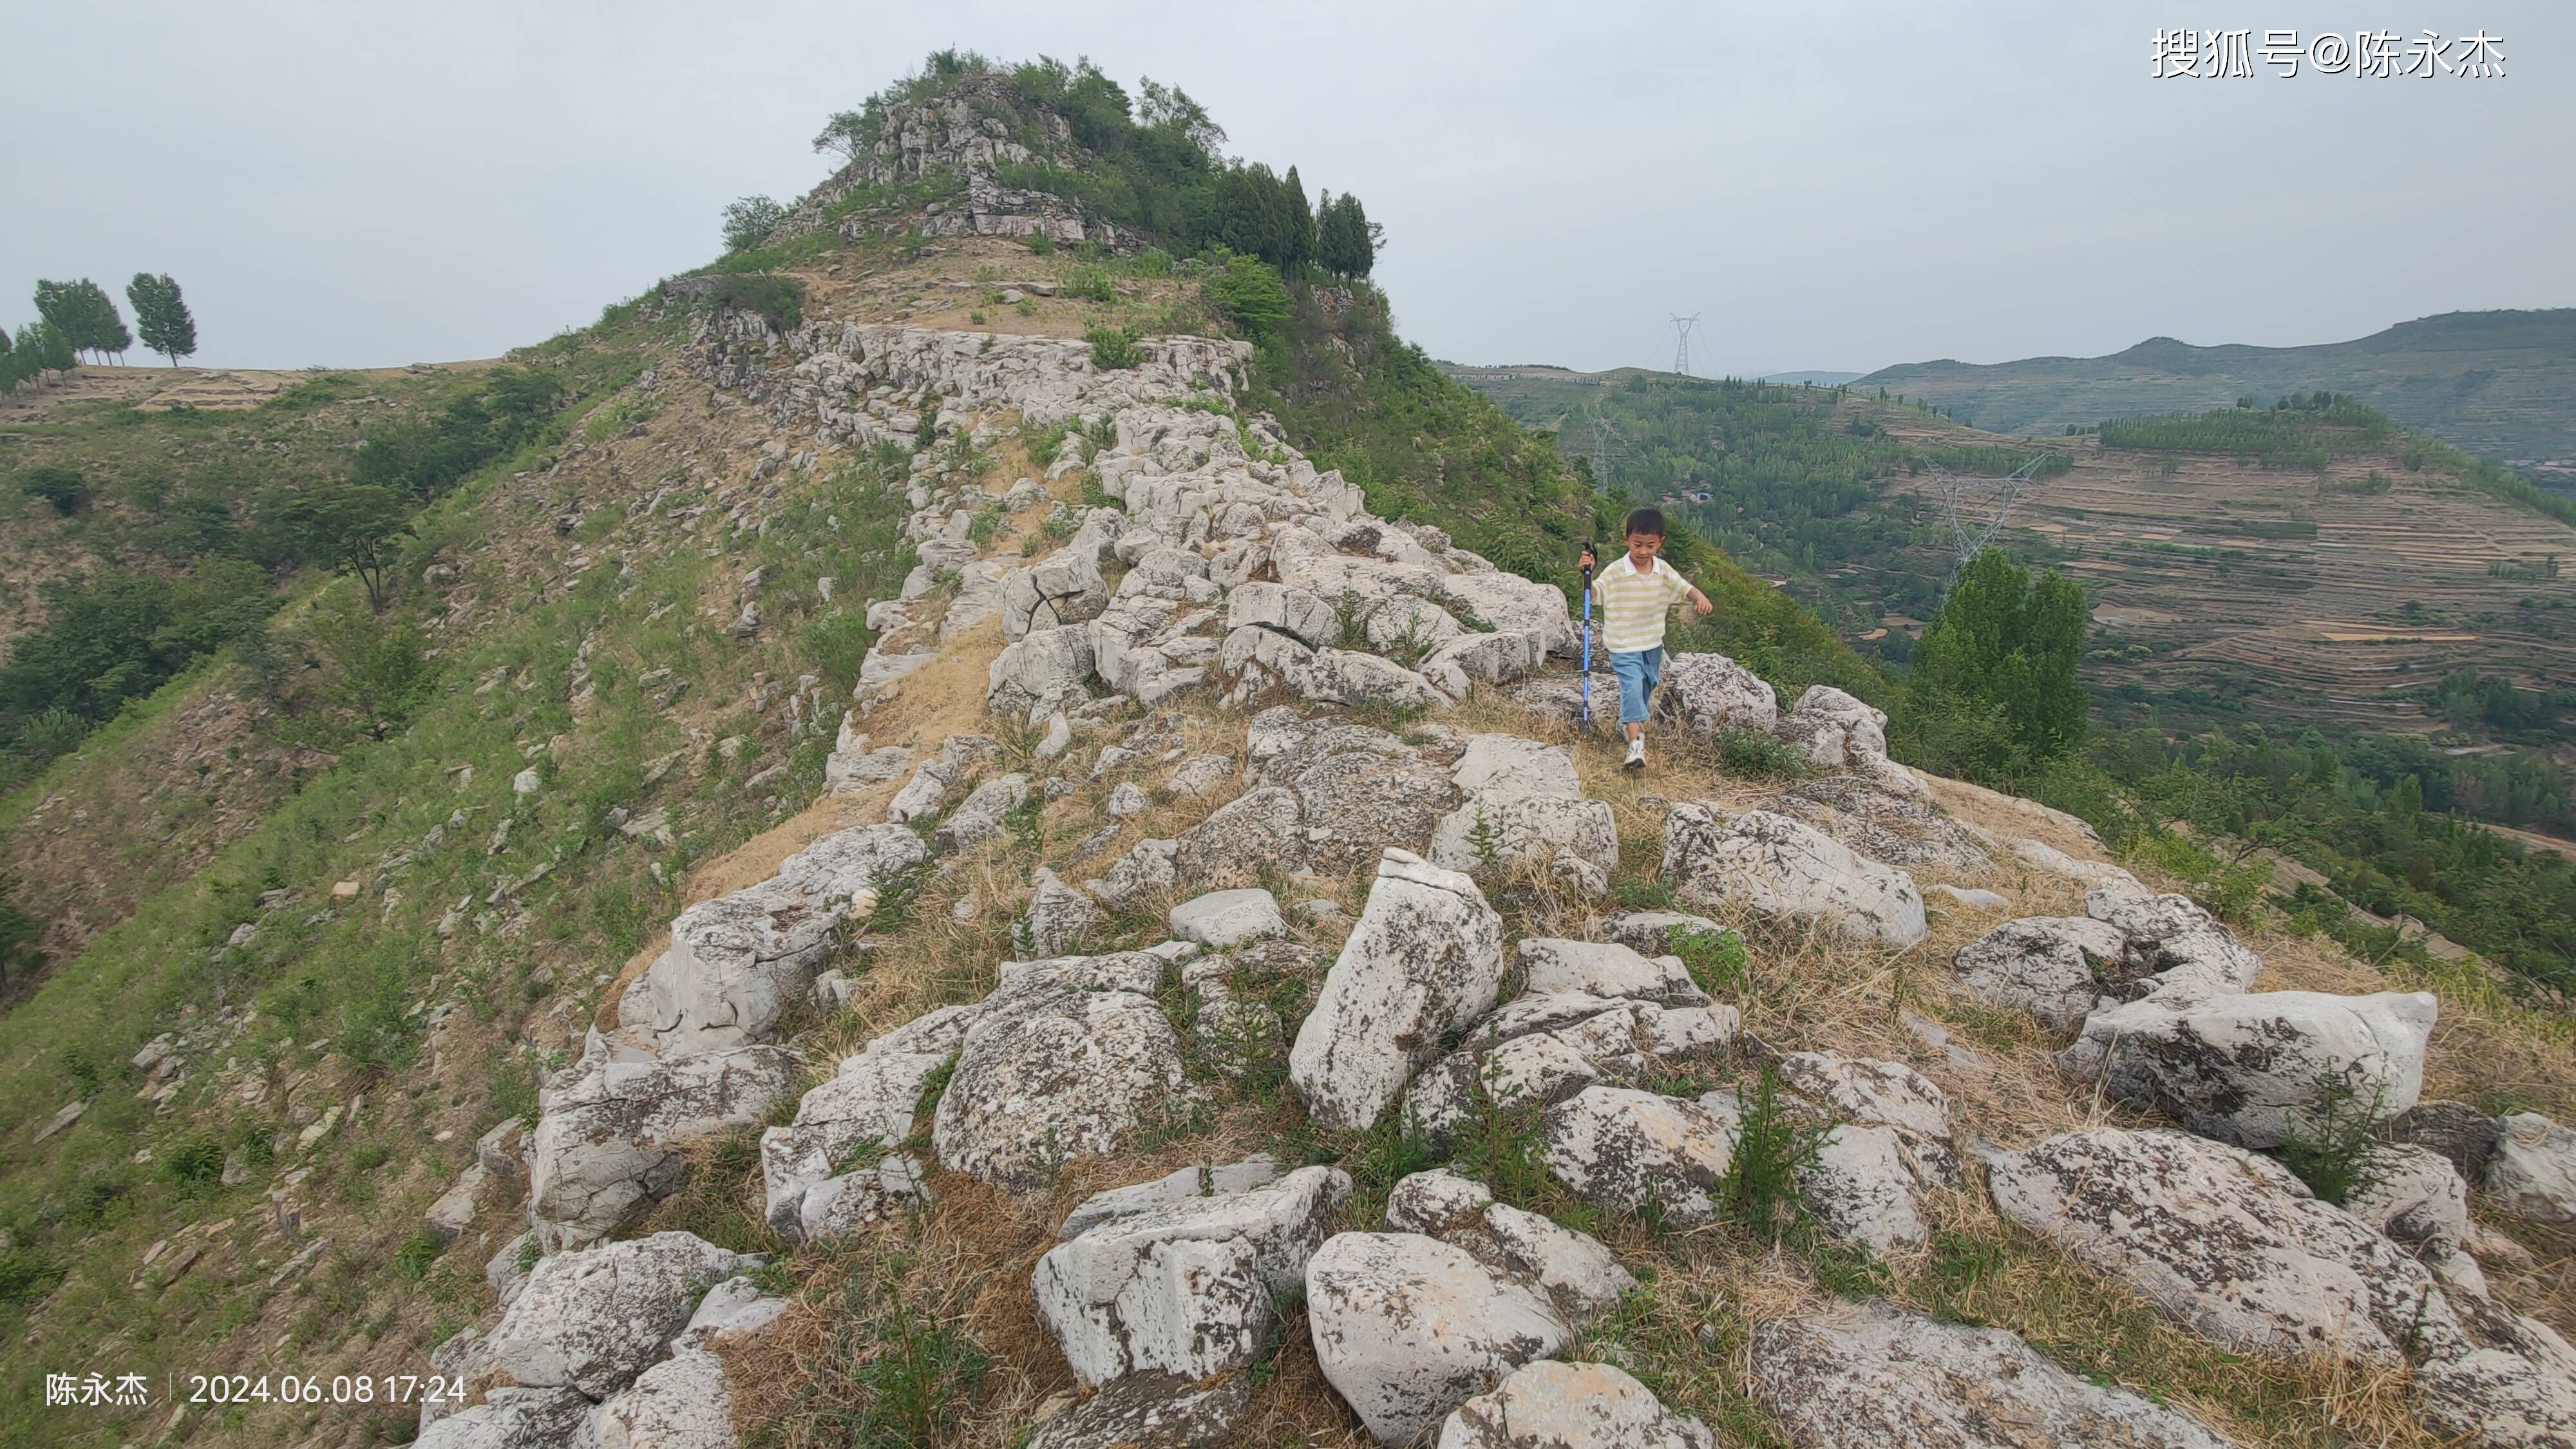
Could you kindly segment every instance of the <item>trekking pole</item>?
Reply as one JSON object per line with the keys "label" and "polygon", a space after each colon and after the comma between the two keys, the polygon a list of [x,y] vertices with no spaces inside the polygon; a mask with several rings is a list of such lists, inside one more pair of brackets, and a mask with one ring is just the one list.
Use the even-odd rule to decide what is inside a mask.
{"label": "trekking pole", "polygon": [[[1583,585],[1581,664],[1582,669],[1580,730],[1588,733],[1591,723],[1590,698],[1590,624],[1592,604],[1591,587],[1593,567],[1587,562],[1580,571]],[[1585,550],[1588,558],[1594,552],[1588,543]]]}

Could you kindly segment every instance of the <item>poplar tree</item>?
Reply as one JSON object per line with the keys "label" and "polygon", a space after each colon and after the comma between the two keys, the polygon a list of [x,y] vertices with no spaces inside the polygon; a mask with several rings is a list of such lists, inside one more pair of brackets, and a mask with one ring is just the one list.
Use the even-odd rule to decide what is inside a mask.
{"label": "poplar tree", "polygon": [[127,287],[127,296],[135,312],[137,330],[145,347],[167,356],[172,366],[198,349],[193,318],[174,279],[166,274],[137,273]]}
{"label": "poplar tree", "polygon": [[60,333],[75,353],[123,354],[134,342],[110,296],[92,280],[85,278],[72,282],[38,281],[34,301],[40,317]]}

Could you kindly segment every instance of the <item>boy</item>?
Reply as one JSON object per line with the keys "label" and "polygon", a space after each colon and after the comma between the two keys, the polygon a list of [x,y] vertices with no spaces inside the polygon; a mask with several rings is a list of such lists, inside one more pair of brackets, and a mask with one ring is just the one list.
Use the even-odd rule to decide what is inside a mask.
{"label": "boy", "polygon": [[[1660,682],[1663,637],[1669,608],[1686,595],[1697,614],[1711,614],[1714,603],[1658,556],[1667,529],[1663,515],[1655,508],[1640,508],[1627,515],[1623,529],[1628,552],[1592,577],[1592,594],[1602,616],[1603,642],[1618,682],[1620,718],[1628,740],[1625,768],[1636,770],[1644,767],[1643,729],[1649,697]],[[1588,547],[1581,556],[1582,566],[1590,570],[1597,560]]]}

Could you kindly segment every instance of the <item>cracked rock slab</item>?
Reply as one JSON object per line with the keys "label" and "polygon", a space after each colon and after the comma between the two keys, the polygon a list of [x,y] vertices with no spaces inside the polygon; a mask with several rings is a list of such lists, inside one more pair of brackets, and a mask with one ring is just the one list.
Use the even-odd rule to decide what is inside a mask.
{"label": "cracked rock slab", "polygon": [[2190,1417],[2123,1390],[2098,1385],[2060,1369],[2008,1331],[1943,1323],[1877,1303],[1835,1305],[1822,1311],[1763,1322],[1752,1333],[1752,1374],[1761,1399],[1803,1449],[1874,1449],[1901,1444],[1913,1449],[2230,1449],[2227,1441]]}
{"label": "cracked rock slab", "polygon": [[1573,1333],[1540,1291],[1493,1271],[1464,1249],[1417,1233],[1353,1233],[1338,1234],[1317,1251],[1306,1268],[1307,1307],[1314,1348],[1323,1374],[1382,1445],[1406,1443],[1523,1364],[1561,1352]]}
{"label": "cracked rock slab", "polygon": [[1318,1125],[1365,1131],[1397,1098],[1417,1069],[1435,1056],[1444,1037],[1477,1021],[1493,1008],[1502,982],[1501,919],[1469,877],[1431,865],[1406,850],[1385,851],[1367,902],[1298,1033],[1289,1056],[1289,1077]]}

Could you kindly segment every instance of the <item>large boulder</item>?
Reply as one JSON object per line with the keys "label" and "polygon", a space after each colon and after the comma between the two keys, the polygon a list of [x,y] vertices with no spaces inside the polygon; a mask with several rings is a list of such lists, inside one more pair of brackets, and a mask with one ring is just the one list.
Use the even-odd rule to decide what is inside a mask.
{"label": "large boulder", "polygon": [[503,1387],[490,1390],[482,1404],[460,1409],[431,1423],[413,1443],[423,1449],[555,1449],[587,1442],[593,1401],[575,1390],[563,1387],[543,1388]]}
{"label": "large boulder", "polygon": [[1124,1135],[1191,1100],[1180,1040],[1152,996],[1162,981],[1164,962],[1143,952],[1004,965],[1001,982],[965,1035],[956,1067],[940,1098],[934,1118],[933,1143],[945,1166],[1019,1189],[1040,1186],[1064,1161],[1113,1150]]}
{"label": "large boulder", "polygon": [[1451,769],[1453,782],[1467,795],[1519,793],[1581,797],[1582,787],[1574,765],[1563,749],[1519,736],[1495,733],[1469,735],[1458,761]]}
{"label": "large boulder", "polygon": [[1284,633],[1309,650],[1341,644],[1339,620],[1332,606],[1311,592],[1274,583],[1254,581],[1239,585],[1228,593],[1225,626],[1230,635],[1238,629],[1256,627]]}
{"label": "large boulder", "polygon": [[1081,624],[1104,613],[1111,599],[1095,551],[1067,546],[1033,565],[1012,572],[1002,585],[1000,604],[1006,640],[1016,641],[1034,630]]}
{"label": "large boulder", "polygon": [[2349,997],[2309,991],[2219,996],[2175,1006],[2159,995],[2088,1016],[2076,1041],[2059,1055],[2060,1066],[2073,1077],[2099,1081],[2108,1097],[2163,1112],[2192,1131],[2251,1148],[2272,1148],[2320,1133],[2322,1114],[2332,1108],[2388,1116],[2413,1106],[2420,1093],[2426,1045],[2440,1006],[2430,993],[2385,993]]}
{"label": "large boulder", "polygon": [[2526,1112],[2504,1117],[2485,1166],[2484,1184],[2497,1208],[2509,1214],[2560,1228],[2576,1227],[2576,1132],[2540,1114]]}
{"label": "large boulder", "polygon": [[1091,898],[1065,884],[1052,870],[1040,865],[1032,874],[1032,893],[1021,922],[1021,943],[1034,957],[1054,957],[1078,953],[1105,919]]}
{"label": "large boulder", "polygon": [[1891,783],[1894,777],[1842,774],[1803,782],[1765,801],[1763,809],[1808,823],[1872,860],[1914,872],[1930,871],[1952,880],[1982,880],[1995,874],[1996,864],[1975,835],[1918,794]]}
{"label": "large boulder", "polygon": [[530,1218],[548,1248],[575,1247],[602,1239],[644,1207],[674,1190],[688,1175],[685,1143],[762,1123],[802,1073],[797,1057],[777,1047],[751,1047],[667,1061],[615,1059],[604,1039],[593,1032],[580,1060],[553,1075],[539,1092],[540,1122],[529,1143]]}
{"label": "large boulder", "polygon": [[2259,959],[2195,902],[2178,895],[2155,896],[2123,889],[2097,889],[2087,893],[2085,917],[2030,917],[2006,923],[1955,952],[1952,965],[1962,984],[1994,1003],[2028,1010],[2047,1025],[2072,1027],[2095,1011],[2149,996],[2172,1003],[2246,991],[2260,970]]}
{"label": "large boulder", "polygon": [[763,1264],[763,1257],[728,1252],[685,1232],[662,1232],[643,1238],[544,1257],[492,1334],[489,1361],[523,1387],[571,1387],[596,1400],[618,1391],[659,1358],[686,1327],[706,1290],[720,1281]]}
{"label": "large boulder", "polygon": [[842,1172],[855,1156],[869,1150],[886,1153],[901,1146],[914,1132],[916,1108],[928,1081],[955,1059],[967,1030],[981,1011],[977,1006],[954,1006],[940,1009],[870,1041],[860,1052],[842,1061],[833,1077],[805,1094],[790,1125],[767,1128],[760,1141],[768,1223],[791,1240],[801,1235],[807,1191]]}
{"label": "large boulder", "polygon": [[1558,1103],[1596,1084],[1632,1085],[1644,1081],[1656,1061],[1707,1054],[1732,1043],[1740,1024],[1733,1006],[1665,1006],[1561,990],[1523,995],[1491,1015],[1460,1039],[1458,1047],[1420,1074],[1405,1096],[1407,1129],[1430,1141],[1444,1144],[1460,1125],[1485,1110],[1513,1111]]}
{"label": "large boulder", "polygon": [[1209,893],[1175,905],[1170,911],[1168,923],[1175,939],[1199,943],[1215,950],[1224,950],[1258,939],[1283,937],[1288,933],[1275,898],[1267,889],[1245,888]]}
{"label": "large boulder", "polygon": [[1167,1375],[1138,1374],[1112,1381],[1086,1399],[1034,1425],[1023,1449],[1226,1449],[1235,1442],[1236,1430],[1251,1406],[1252,1376],[1237,1372],[1204,1384]]}
{"label": "large boulder", "polygon": [[2012,920],[1958,949],[1951,964],[1961,985],[1992,1003],[2028,1011],[2045,1025],[2062,1030],[2076,1026],[2095,1010],[2118,1002],[2109,990],[2125,951],[2126,936],[2114,926],[2086,917],[2035,917]]}
{"label": "large boulder", "polygon": [[1796,746],[1808,762],[1828,770],[1878,771],[1888,763],[1884,713],[1842,690],[1821,684],[1808,687],[1791,711],[1777,723],[1779,736]]}
{"label": "large boulder", "polygon": [[1759,809],[1726,819],[1708,805],[1689,802],[1674,805],[1666,815],[1663,874],[1684,901],[1714,907],[1740,907],[1813,924],[1848,939],[1900,949],[1922,940],[1928,932],[1922,899],[1911,878],[1901,871],[1861,857],[1847,847],[1803,823]]}
{"label": "large boulder", "polygon": [[1031,781],[1026,774],[1010,773],[984,781],[939,822],[933,833],[933,846],[944,855],[972,848],[1004,834],[1008,815],[1029,799]]}
{"label": "large boulder", "polygon": [[1802,1449],[1875,1449],[1898,1444],[1924,1449],[2227,1449],[2230,1443],[2187,1415],[2132,1393],[2067,1373],[2006,1330],[1940,1322],[1878,1302],[1841,1304],[1760,1323],[1752,1334],[1751,1376],[1760,1399]]}
{"label": "large boulder", "polygon": [[2576,1352],[2545,1325],[2510,1313],[2478,1293],[2446,1289],[2430,1270],[2365,1221],[2315,1199],[2285,1168],[2250,1152],[2184,1133],[2105,1128],[2059,1134],[2021,1152],[1988,1155],[1988,1187],[2002,1215],[2138,1294],[2171,1317],[2228,1350],[2284,1355],[2321,1352],[2366,1365],[2413,1365],[2425,1417],[2435,1428],[2499,1449],[2576,1442]]}
{"label": "large boulder", "polygon": [[1066,625],[1050,628],[1034,628],[1002,650],[988,670],[987,707],[1006,718],[1034,718],[1053,709],[1069,708],[1088,698],[1088,685],[1095,672],[1092,636],[1088,625]]}
{"label": "large boulder", "polygon": [[1628,1088],[1592,1085],[1548,1110],[1541,1123],[1542,1157],[1549,1171],[1575,1195],[1597,1206],[1632,1213],[1652,1203],[1667,1221],[1684,1226],[1708,1222],[1716,1215],[1716,1192],[1730,1164],[1739,1122],[1728,1100],[1696,1102]]}
{"label": "large boulder", "polygon": [[1523,938],[1515,947],[1524,988],[1533,994],[1577,992],[1595,996],[1625,998],[1676,1006],[1708,1004],[1709,996],[1695,984],[1680,957],[1659,953],[1651,958],[1617,941],[1593,942],[1558,938]]}
{"label": "large boulder", "polygon": [[[1722,654],[1668,654],[1662,671],[1661,686],[1653,703],[1653,714],[1692,734],[1705,737],[1727,730],[1773,731],[1778,721],[1777,696],[1769,684]],[[1615,718],[1617,698],[1614,691],[1608,707]]]}
{"label": "large boulder", "polygon": [[1931,1236],[1922,1200],[1927,1191],[1957,1187],[1961,1168],[1952,1146],[1946,1094],[1904,1063],[1796,1052],[1780,1058],[1778,1070],[1782,1084],[1829,1109],[1840,1120],[1828,1131],[1815,1159],[1798,1172],[1801,1201],[1826,1230],[1884,1254],[1922,1247]]}
{"label": "large boulder", "polygon": [[807,999],[815,971],[831,952],[835,930],[848,916],[873,908],[875,890],[927,862],[928,850],[914,832],[890,823],[836,832],[788,858],[768,881],[686,909],[673,921],[671,943],[619,1001],[620,1031],[662,1055],[675,1057],[724,1050],[767,1040],[784,1010]]}
{"label": "large boulder", "polygon": [[1444,1170],[1413,1174],[1398,1182],[1387,1198],[1387,1228],[1434,1237],[1467,1251],[1490,1269],[1541,1291],[1570,1325],[1585,1326],[1612,1310],[1623,1295],[1638,1286],[1634,1278],[1598,1240],[1538,1214],[1496,1201],[1485,1185]]}
{"label": "large boulder", "polygon": [[1427,854],[1433,863],[1451,870],[1470,872],[1482,869],[1503,872],[1526,869],[1559,874],[1587,897],[1605,893],[1617,868],[1618,837],[1615,818],[1609,803],[1558,794],[1514,791],[1481,792],[1440,821]]}
{"label": "large boulder", "polygon": [[717,1340],[758,1330],[787,1308],[785,1299],[762,1297],[749,1279],[735,1278],[711,1289],[672,1346],[671,1356],[645,1370],[628,1389],[603,1401],[592,1416],[591,1426],[601,1449],[734,1449],[740,1442],[731,1422],[732,1387],[722,1359],[707,1347]]}
{"label": "large boulder", "polygon": [[1322,986],[1317,1003],[1302,1024],[1290,1053],[1289,1077],[1319,1126],[1366,1131],[1396,1099],[1416,1070],[1436,1053],[1443,1038],[1472,1024],[1493,1008],[1502,982],[1501,919],[1468,876],[1431,865],[1409,851],[1388,848],[1383,855],[1367,903]]}
{"label": "large boulder", "polygon": [[1340,1170],[1317,1165],[1239,1191],[1215,1191],[1126,1212],[1091,1213],[1083,1230],[1044,1254],[1032,1276],[1038,1310],[1080,1380],[1094,1386],[1134,1373],[1170,1374],[1190,1381],[1249,1366],[1276,1320],[1275,1296],[1301,1287],[1308,1260],[1331,1232],[1350,1190],[1350,1178]]}
{"label": "large boulder", "polygon": [[1442,1425],[1436,1449],[1720,1449],[1718,1437],[1701,1421],[1669,1410],[1632,1376],[1610,1364],[1540,1361],[1521,1367],[1490,1392],[1463,1403]]}
{"label": "large boulder", "polygon": [[1492,1270],[1465,1249],[1416,1233],[1350,1233],[1329,1239],[1306,1266],[1307,1309],[1315,1353],[1323,1374],[1381,1444],[1404,1444],[1529,1361],[1557,1354],[1573,1338],[1571,1329],[1539,1290]]}

